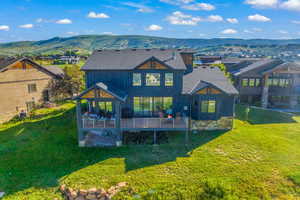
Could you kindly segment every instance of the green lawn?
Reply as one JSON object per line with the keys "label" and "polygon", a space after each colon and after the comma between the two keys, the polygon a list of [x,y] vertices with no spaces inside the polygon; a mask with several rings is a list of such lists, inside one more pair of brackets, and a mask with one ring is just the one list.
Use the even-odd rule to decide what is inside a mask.
{"label": "green lawn", "polygon": [[75,188],[108,187],[122,181],[128,182],[130,186],[116,196],[116,199],[242,199],[300,199],[300,117],[293,117],[275,112],[253,110],[249,113],[248,122],[240,121],[246,119],[244,107],[239,106],[237,110],[238,117],[235,121],[234,129],[228,132],[223,131],[203,132],[191,135],[189,146],[183,145],[184,133],[179,134],[171,133],[170,143],[157,146],[148,145],[142,146],[126,146],[118,148],[79,148],[77,144],[74,103],[67,103],[56,109],[41,110],[37,111],[35,119],[27,120],[25,122],[11,123],[0,126],[0,191],[6,192],[5,199],[45,199],[62,198],[57,190],[59,185],[64,183]]}

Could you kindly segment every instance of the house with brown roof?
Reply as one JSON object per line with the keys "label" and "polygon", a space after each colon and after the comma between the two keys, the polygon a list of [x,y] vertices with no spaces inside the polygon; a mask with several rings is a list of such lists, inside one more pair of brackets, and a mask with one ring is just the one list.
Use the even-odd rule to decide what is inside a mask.
{"label": "house with brown roof", "polygon": [[49,91],[49,83],[53,80],[59,79],[63,77],[63,72],[60,68],[53,66],[49,66],[45,67],[38,64],[29,59],[25,58],[5,58],[0,60],[0,123],[6,121],[10,119],[21,112],[29,112],[37,105],[51,100],[51,95]]}

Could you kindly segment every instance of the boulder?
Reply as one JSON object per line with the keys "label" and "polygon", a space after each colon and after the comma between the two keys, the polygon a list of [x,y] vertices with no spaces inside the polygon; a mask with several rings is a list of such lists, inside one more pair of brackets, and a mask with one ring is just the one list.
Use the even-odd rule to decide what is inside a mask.
{"label": "boulder", "polygon": [[86,197],[87,200],[97,200],[97,196],[94,194],[88,194]]}
{"label": "boulder", "polygon": [[86,196],[88,193],[88,191],[83,189],[81,189],[80,188],[79,193],[81,196]]}

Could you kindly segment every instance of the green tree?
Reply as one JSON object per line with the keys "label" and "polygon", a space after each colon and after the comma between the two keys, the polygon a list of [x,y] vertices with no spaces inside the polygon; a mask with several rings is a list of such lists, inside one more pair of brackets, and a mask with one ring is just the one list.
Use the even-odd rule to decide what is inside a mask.
{"label": "green tree", "polygon": [[73,65],[71,66],[67,66],[63,69],[64,73],[64,75],[62,79],[51,81],[50,86],[51,93],[57,101],[58,100],[72,97],[80,93],[84,88],[84,74],[81,70],[80,72],[80,67],[77,65]]}

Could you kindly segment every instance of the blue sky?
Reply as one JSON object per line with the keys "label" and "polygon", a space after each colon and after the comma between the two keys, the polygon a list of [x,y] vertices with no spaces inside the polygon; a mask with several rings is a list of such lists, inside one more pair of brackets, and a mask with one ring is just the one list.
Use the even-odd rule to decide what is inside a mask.
{"label": "blue sky", "polygon": [[147,35],[182,38],[214,38],[219,37],[242,38],[264,38],[281,39],[300,38],[300,0],[237,0],[233,1],[223,0],[146,0],[142,1],[126,0],[121,1],[113,0],[0,0],[0,42],[4,42],[26,40],[37,40],[46,39],[57,36],[65,37],[84,34]]}

